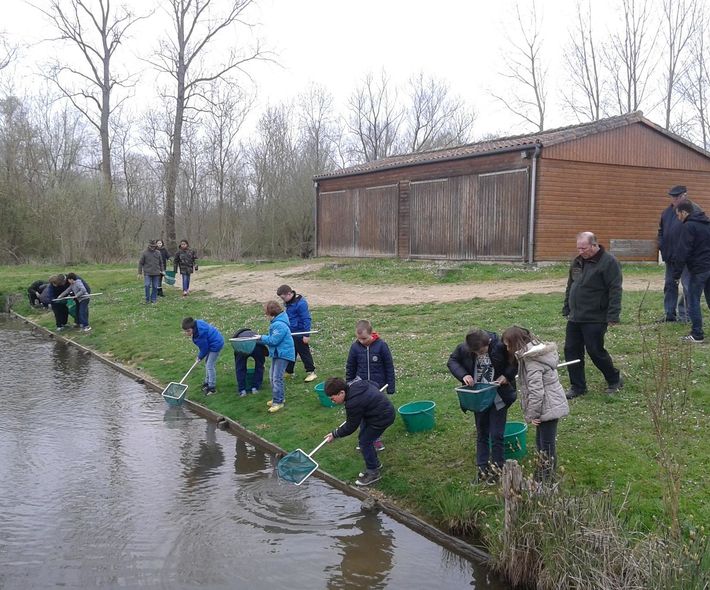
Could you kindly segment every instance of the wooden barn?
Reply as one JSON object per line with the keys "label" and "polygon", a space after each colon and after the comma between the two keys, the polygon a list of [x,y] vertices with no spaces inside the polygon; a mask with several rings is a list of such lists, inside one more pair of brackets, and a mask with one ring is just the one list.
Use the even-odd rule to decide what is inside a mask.
{"label": "wooden barn", "polygon": [[706,210],[710,210],[710,154],[644,118],[641,111],[585,124],[438,150],[390,157],[316,177],[316,252],[318,256],[383,257],[493,261],[545,261],[566,260],[575,254],[575,235],[585,229],[596,233],[600,242],[623,260],[657,260],[655,240],[661,210],[670,204],[667,191],[676,184],[687,185],[689,197]]}

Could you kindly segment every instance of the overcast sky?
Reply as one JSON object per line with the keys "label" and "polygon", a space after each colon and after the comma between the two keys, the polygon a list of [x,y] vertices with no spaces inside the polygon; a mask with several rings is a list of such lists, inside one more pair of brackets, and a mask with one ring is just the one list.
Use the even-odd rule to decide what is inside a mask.
{"label": "overcast sky", "polygon": [[[502,55],[509,50],[508,33],[513,34],[517,25],[513,0],[486,2],[479,0],[360,0],[353,2],[342,0],[259,0],[248,16],[264,48],[273,50],[277,64],[264,62],[251,64],[249,68],[257,87],[261,107],[292,98],[313,82],[323,85],[333,93],[339,105],[344,106],[347,97],[368,72],[379,73],[383,67],[396,83],[401,83],[420,70],[443,79],[478,112],[475,135],[494,133],[507,135],[529,131],[530,127],[511,114],[491,96],[491,91],[504,92],[508,83],[500,74],[504,69]],[[48,54],[57,52],[47,44],[34,44],[53,35],[45,17],[26,3],[7,0],[1,26],[13,42],[26,45],[10,78],[16,89],[31,85]],[[574,0],[538,0],[538,9],[542,11],[545,34],[545,49],[553,82],[560,80],[561,51],[568,40],[567,28],[574,15]],[[161,27],[159,12],[136,30],[129,46],[135,55],[148,55],[156,46]],[[578,122],[561,109],[559,96],[550,83],[548,128]],[[595,0],[593,6],[603,28],[611,26],[619,15],[608,7],[613,0]],[[155,92],[151,85],[154,77],[143,62],[140,96],[148,97]],[[128,0],[136,12],[146,11],[150,0]],[[36,5],[49,6],[49,0],[34,0]]]}

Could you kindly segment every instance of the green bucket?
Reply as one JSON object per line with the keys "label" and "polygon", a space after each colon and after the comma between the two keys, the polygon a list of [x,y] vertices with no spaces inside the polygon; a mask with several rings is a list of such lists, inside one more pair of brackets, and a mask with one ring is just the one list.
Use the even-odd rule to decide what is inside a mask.
{"label": "green bucket", "polygon": [[406,430],[411,433],[419,432],[433,429],[435,424],[435,419],[434,415],[436,404],[432,401],[417,401],[408,403],[400,407],[398,411],[404,422]]}
{"label": "green bucket", "polygon": [[69,316],[70,316],[76,320],[77,320],[77,314],[76,303],[74,299],[68,299],[66,302],[66,306],[68,310]]}
{"label": "green bucket", "polygon": [[174,285],[176,281],[176,272],[172,271],[165,271],[164,282],[169,285]]}
{"label": "green bucket", "polygon": [[316,385],[314,389],[318,397],[320,402],[323,407],[331,408],[336,406],[337,404],[333,402],[331,398],[325,393],[325,382],[321,382]]}
{"label": "green bucket", "polygon": [[[521,459],[526,456],[526,437],[528,429],[528,424],[521,422],[509,422],[505,424],[504,437],[504,460]],[[489,440],[489,445],[491,444]]]}

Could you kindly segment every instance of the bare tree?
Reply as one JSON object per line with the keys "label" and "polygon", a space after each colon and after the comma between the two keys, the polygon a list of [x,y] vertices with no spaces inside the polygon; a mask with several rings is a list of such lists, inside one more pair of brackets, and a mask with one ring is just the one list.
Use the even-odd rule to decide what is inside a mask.
{"label": "bare tree", "polygon": [[401,108],[396,103],[392,94],[390,79],[383,69],[378,80],[372,73],[368,74],[361,85],[353,92],[349,100],[348,108],[349,112],[348,126],[353,138],[352,149],[356,160],[360,162],[367,162],[390,156],[396,148],[399,129],[403,115]]}
{"label": "bare tree", "polygon": [[171,248],[175,247],[176,234],[175,219],[175,198],[181,159],[182,133],[187,109],[192,107],[203,86],[216,80],[225,79],[241,70],[249,62],[264,56],[258,44],[242,53],[232,48],[218,65],[207,67],[205,58],[218,39],[225,36],[231,31],[236,36],[235,28],[240,25],[250,27],[244,19],[247,9],[253,4],[253,0],[228,0],[223,11],[218,10],[224,4],[216,0],[167,0],[166,4],[169,8],[174,29],[172,38],[163,39],[160,43],[154,64],[159,71],[173,77],[175,84],[175,103],[171,150],[166,176],[165,225],[167,242]]}
{"label": "bare tree", "polygon": [[112,8],[110,0],[52,0],[48,10],[38,9],[48,16],[59,33],[58,40],[68,43],[79,50],[82,66],[57,63],[52,67],[50,78],[61,91],[98,131],[101,143],[101,172],[109,194],[112,184],[110,117],[122,100],[112,107],[112,93],[117,86],[125,86],[129,80],[128,76],[118,77],[112,65],[112,60],[125,38],[128,31],[141,17],[137,17],[124,7],[115,12]]}
{"label": "bare tree", "polygon": [[544,130],[547,99],[546,83],[547,79],[547,70],[543,60],[543,51],[542,22],[538,15],[536,4],[533,0],[529,14],[525,17],[521,16],[520,3],[516,4],[516,12],[519,36],[519,40],[509,39],[512,50],[505,57],[506,68],[502,75],[512,81],[514,88],[508,98],[494,92],[493,96],[504,104],[511,112],[534,126],[540,131]]}
{"label": "bare tree", "polygon": [[338,134],[333,95],[322,86],[312,84],[307,90],[298,97],[298,118],[301,141],[300,150],[303,156],[309,161],[310,173],[314,175],[330,171],[335,167],[336,155],[336,142]]}
{"label": "bare tree", "polygon": [[671,129],[671,116],[674,107],[681,97],[678,87],[688,65],[688,53],[689,45],[693,36],[699,9],[696,0],[663,0],[663,28],[665,37],[667,56],[667,62],[664,77],[664,99],[665,125],[666,129]]}
{"label": "bare tree", "polygon": [[564,53],[564,61],[570,83],[569,91],[563,91],[563,99],[567,106],[580,120],[593,121],[600,119],[603,114],[603,103],[604,83],[602,77],[602,67],[600,54],[592,23],[591,2],[588,1],[586,7],[582,6],[581,1],[576,3],[576,22],[571,32],[568,46]]}
{"label": "bare tree", "polygon": [[710,149],[710,57],[708,53],[710,32],[710,17],[705,11],[701,11],[697,19],[697,25],[694,30],[689,47],[689,64],[682,79],[682,92],[685,99],[695,114],[696,126],[700,143],[705,150]]}
{"label": "bare tree", "polygon": [[17,48],[9,43],[4,33],[0,32],[0,70],[2,70],[8,66],[12,62],[15,57],[17,52]]}
{"label": "bare tree", "polygon": [[471,131],[476,117],[475,112],[467,108],[462,99],[451,96],[450,89],[447,83],[432,76],[425,77],[424,72],[420,72],[409,80],[409,101],[405,116],[405,140],[409,151],[416,152],[462,144],[470,140]]}
{"label": "bare tree", "polygon": [[621,0],[623,15],[622,21],[623,31],[612,34],[610,44],[605,53],[605,61],[609,72],[619,114],[635,111],[642,107],[646,94],[648,84],[652,74],[654,50],[659,27],[654,22],[649,0]]}

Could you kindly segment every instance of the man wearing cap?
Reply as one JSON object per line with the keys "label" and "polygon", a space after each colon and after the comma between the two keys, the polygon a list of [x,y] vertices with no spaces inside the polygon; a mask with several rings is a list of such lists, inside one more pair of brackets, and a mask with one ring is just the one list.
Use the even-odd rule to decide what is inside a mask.
{"label": "man wearing cap", "polygon": [[687,188],[681,184],[671,188],[668,193],[671,199],[670,205],[662,212],[658,232],[658,246],[665,264],[664,303],[664,310],[665,314],[661,321],[670,322],[680,321],[685,322],[689,321],[684,298],[679,296],[678,280],[673,277],[680,275],[680,282],[683,288],[683,293],[687,295],[689,288],[690,275],[684,264],[676,271],[675,267],[681,264],[678,259],[678,251],[683,224],[677,217],[675,209],[679,204],[687,201],[693,205],[694,211],[703,212],[700,208],[687,198]]}
{"label": "man wearing cap", "polygon": [[156,240],[150,240],[147,248],[141,255],[138,266],[138,278],[144,277],[145,299],[147,304],[155,304],[157,301],[157,295],[160,282],[160,277],[164,274],[165,268],[163,258],[158,248]]}

